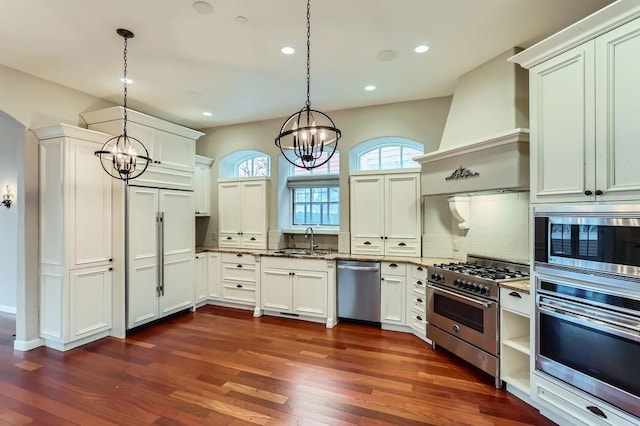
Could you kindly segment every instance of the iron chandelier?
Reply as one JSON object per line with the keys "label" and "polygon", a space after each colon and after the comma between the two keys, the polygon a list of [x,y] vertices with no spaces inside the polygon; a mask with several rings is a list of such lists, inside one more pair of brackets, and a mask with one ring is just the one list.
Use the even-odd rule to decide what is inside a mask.
{"label": "iron chandelier", "polygon": [[307,30],[306,99],[305,106],[299,111],[290,116],[281,127],[279,135],[275,139],[275,143],[280,149],[286,160],[295,166],[309,170],[320,166],[328,162],[336,151],[338,142],[341,136],[341,131],[335,127],[334,121],[327,115],[311,108],[310,95],[310,0],[307,0]]}
{"label": "iron chandelier", "polygon": [[124,71],[122,80],[124,84],[123,121],[123,133],[108,140],[99,151],[95,151],[95,155],[99,157],[102,167],[107,173],[113,177],[127,182],[138,177],[144,173],[151,161],[147,148],[139,140],[127,134],[127,85],[129,81],[127,78],[127,42],[129,38],[133,38],[134,34],[129,30],[120,28],[115,32],[124,38]]}

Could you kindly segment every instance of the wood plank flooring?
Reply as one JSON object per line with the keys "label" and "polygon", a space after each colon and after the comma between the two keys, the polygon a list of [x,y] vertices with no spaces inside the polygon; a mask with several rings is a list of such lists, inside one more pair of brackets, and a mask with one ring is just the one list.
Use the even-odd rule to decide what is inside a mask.
{"label": "wood plank flooring", "polygon": [[273,317],[252,318],[252,312],[206,306],[193,313],[187,313],[131,334],[124,341],[108,338],[65,353],[45,348],[39,348],[25,353],[13,351],[13,316],[0,314],[0,424],[84,425],[141,424],[172,425],[404,425],[553,425],[526,404],[504,391],[493,388],[493,379],[441,350],[435,350],[412,335],[342,322],[333,329],[326,329],[323,325]]}

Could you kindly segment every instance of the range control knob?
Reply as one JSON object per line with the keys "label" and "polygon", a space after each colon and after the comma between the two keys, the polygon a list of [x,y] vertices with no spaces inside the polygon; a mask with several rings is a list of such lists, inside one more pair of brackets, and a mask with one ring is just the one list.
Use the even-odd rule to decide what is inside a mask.
{"label": "range control knob", "polygon": [[470,282],[464,281],[463,284],[464,285],[464,289],[468,289],[470,288],[472,284]]}
{"label": "range control knob", "polygon": [[485,286],[484,286],[480,289],[480,293],[483,294],[488,294],[489,290],[489,288]]}
{"label": "range control knob", "polygon": [[454,279],[453,285],[457,287],[461,285],[461,281],[460,279],[456,279],[455,281]]}
{"label": "range control knob", "polygon": [[436,280],[438,275],[434,273],[431,274],[431,279],[434,280]]}

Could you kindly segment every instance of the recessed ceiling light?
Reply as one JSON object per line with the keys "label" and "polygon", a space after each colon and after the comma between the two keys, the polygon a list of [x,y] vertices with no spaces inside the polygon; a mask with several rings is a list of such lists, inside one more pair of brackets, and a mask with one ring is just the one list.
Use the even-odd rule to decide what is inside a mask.
{"label": "recessed ceiling light", "polygon": [[211,14],[213,11],[213,7],[212,5],[205,1],[195,1],[192,6],[199,13],[205,15]]}
{"label": "recessed ceiling light", "polygon": [[205,111],[206,112],[202,112],[202,115],[206,117],[211,117],[213,114],[211,112]]}
{"label": "recessed ceiling light", "polygon": [[427,52],[430,48],[428,45],[419,45],[413,50],[417,53],[423,53]]}
{"label": "recessed ceiling light", "polygon": [[376,57],[379,61],[385,61],[385,62],[394,60],[397,57],[397,53],[393,50],[383,50],[378,53]]}
{"label": "recessed ceiling light", "polygon": [[127,84],[133,84],[134,82],[134,81],[128,78],[124,79],[126,78],[120,78],[120,81]]}
{"label": "recessed ceiling light", "polygon": [[294,48],[289,46],[286,46],[281,49],[281,52],[286,55],[291,55],[295,53],[295,49]]}
{"label": "recessed ceiling light", "polygon": [[376,90],[376,86],[374,85],[367,85],[366,87],[365,85],[365,90],[368,91],[372,91]]}

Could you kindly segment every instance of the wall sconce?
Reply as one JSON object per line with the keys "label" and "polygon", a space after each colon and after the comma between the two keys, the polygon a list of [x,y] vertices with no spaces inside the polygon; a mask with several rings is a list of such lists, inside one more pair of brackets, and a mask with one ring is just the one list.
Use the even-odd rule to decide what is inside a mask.
{"label": "wall sconce", "polygon": [[10,208],[11,207],[13,195],[8,185],[7,185],[5,189],[2,194],[2,200],[0,203],[6,207],[6,208]]}

